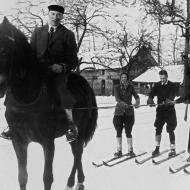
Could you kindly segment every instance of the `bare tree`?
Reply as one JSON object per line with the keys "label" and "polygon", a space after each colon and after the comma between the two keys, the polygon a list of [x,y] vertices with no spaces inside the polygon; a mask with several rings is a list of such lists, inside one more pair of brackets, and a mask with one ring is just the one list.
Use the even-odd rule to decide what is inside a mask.
{"label": "bare tree", "polygon": [[[103,65],[110,68],[116,66],[124,69],[130,74],[132,68],[134,64],[138,62],[140,63],[140,60],[135,59],[137,58],[136,56],[143,49],[152,50],[152,46],[151,41],[153,40],[152,33],[147,32],[145,29],[140,29],[137,35],[135,35],[131,33],[127,30],[127,23],[125,23],[121,20],[117,21],[118,27],[116,28],[120,27],[120,30],[116,31],[108,30],[102,34],[104,35],[104,36],[107,40],[109,44],[109,46],[108,44],[109,49],[105,49],[103,54],[99,54],[94,56],[91,61],[96,64]],[[135,65],[140,68],[141,66],[143,67],[142,63],[141,65]]]}
{"label": "bare tree", "polygon": [[23,31],[28,38],[29,38],[36,25],[42,26],[44,25],[45,13],[44,9],[42,8],[45,6],[46,2],[42,0],[37,1],[39,2],[31,1],[28,0],[24,1],[21,0],[16,3],[16,7],[12,9],[15,12],[7,16],[11,19],[11,20],[19,29]]}
{"label": "bare tree", "polygon": [[174,32],[171,33],[169,37],[169,39],[171,42],[171,54],[172,60],[171,58],[170,64],[180,64],[181,62],[181,54],[184,49],[183,45],[184,46],[183,42],[184,44],[184,40],[181,39],[179,33],[179,27],[175,27],[175,28]]}
{"label": "bare tree", "polygon": [[[182,35],[185,39],[185,47],[183,56],[183,60],[185,65],[184,79],[185,89],[185,93],[189,93],[188,92],[190,88],[190,65],[189,61],[190,39],[190,0],[179,1],[171,0],[172,1],[166,0],[164,4],[163,2],[162,4],[160,0],[141,0],[141,1],[145,8],[147,12],[147,14],[150,14],[157,17],[161,20],[161,24],[172,24],[180,27]],[[185,5],[185,7],[182,6]]]}

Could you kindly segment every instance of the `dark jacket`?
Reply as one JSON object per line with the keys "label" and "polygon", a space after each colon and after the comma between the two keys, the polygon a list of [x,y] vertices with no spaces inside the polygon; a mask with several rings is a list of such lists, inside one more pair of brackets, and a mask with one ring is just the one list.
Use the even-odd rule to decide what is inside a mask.
{"label": "dark jacket", "polygon": [[124,102],[128,105],[132,105],[132,96],[134,97],[136,101],[140,101],[139,97],[134,89],[135,88],[131,85],[133,84],[128,84],[126,88],[123,88],[123,85],[119,84],[114,87],[114,92],[115,98],[117,102],[117,104],[115,110],[115,115],[133,115],[134,113],[134,108],[131,106],[124,106],[120,104],[120,102]]}
{"label": "dark jacket", "polygon": [[178,103],[189,103],[190,101],[190,94],[188,94],[182,97],[179,97],[179,98],[175,100],[177,104]]}
{"label": "dark jacket", "polygon": [[[169,81],[166,83],[168,84],[162,85],[161,82],[156,83],[154,87],[152,89],[149,95],[149,98],[153,99],[156,95],[157,97],[157,103],[160,104],[164,103],[167,99],[174,100],[176,92],[175,84],[173,82]],[[164,112],[166,112],[174,110],[174,105],[160,105],[157,107],[157,111]]]}
{"label": "dark jacket", "polygon": [[69,70],[74,69],[76,68],[78,64],[77,51],[77,47],[74,34],[73,32],[67,29],[67,28],[60,24],[57,28],[52,37],[49,41],[48,36],[48,25],[45,25],[41,27],[35,29],[32,35],[30,44],[41,65],[39,66],[45,67],[44,69],[51,65],[55,63],[60,64],[58,63],[62,63],[66,64]]}

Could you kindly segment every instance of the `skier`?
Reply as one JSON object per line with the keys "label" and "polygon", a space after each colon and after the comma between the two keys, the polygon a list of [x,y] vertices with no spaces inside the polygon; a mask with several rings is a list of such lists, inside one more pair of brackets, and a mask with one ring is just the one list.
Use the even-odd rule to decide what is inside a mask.
{"label": "skier", "polygon": [[177,125],[177,121],[175,108],[173,104],[168,103],[169,101],[173,101],[175,97],[175,84],[168,80],[168,74],[166,70],[162,70],[160,71],[159,72],[160,82],[156,83],[154,87],[152,88],[147,101],[147,105],[154,106],[155,104],[153,100],[156,95],[157,99],[157,103],[159,104],[156,109],[156,117],[154,125],[156,130],[155,139],[156,147],[154,151],[152,153],[153,156],[157,156],[160,152],[159,151],[161,139],[161,135],[163,127],[166,122],[166,127],[168,134],[169,132],[170,144],[170,151],[168,155],[169,156],[174,156],[176,155],[175,144],[175,136],[174,131]]}
{"label": "skier", "polygon": [[131,132],[135,121],[134,113],[134,109],[132,105],[132,97],[133,95],[136,101],[135,106],[137,109],[140,105],[140,99],[136,92],[135,91],[133,86],[128,80],[128,74],[123,72],[120,76],[120,84],[115,86],[114,89],[114,93],[117,104],[115,110],[114,116],[113,118],[113,122],[116,132],[117,147],[117,151],[114,154],[115,157],[121,157],[122,155],[122,132],[124,128],[127,138],[128,148],[128,152],[129,156],[135,156],[135,154],[133,151],[133,147],[132,136]]}

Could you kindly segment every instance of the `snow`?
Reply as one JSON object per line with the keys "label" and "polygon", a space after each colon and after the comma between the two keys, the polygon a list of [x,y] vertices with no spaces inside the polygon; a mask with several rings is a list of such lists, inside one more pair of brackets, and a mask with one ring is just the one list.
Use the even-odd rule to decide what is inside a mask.
{"label": "snow", "polygon": [[[91,163],[113,155],[113,153],[116,149],[115,132],[112,122],[114,108],[108,109],[99,109],[98,127],[92,140],[84,150],[83,159],[83,164],[85,176],[85,190],[122,190],[126,189],[133,190],[171,190],[179,190],[181,187],[184,190],[188,190],[190,183],[189,176],[182,172],[175,174],[170,174],[168,168],[170,166],[175,162],[179,162],[186,159],[187,153],[183,154],[176,158],[162,164],[158,166],[154,166],[151,161],[148,162],[142,165],[137,165],[133,159],[110,168],[103,167],[97,168],[93,167]],[[134,147],[135,152],[147,151],[150,152],[154,149],[154,129],[153,125],[155,117],[155,108],[145,107],[143,106],[135,110],[136,121],[133,129]],[[11,142],[0,138],[0,178],[1,190],[19,190],[19,187],[17,179],[17,163],[15,154]],[[66,141],[64,136],[55,140],[55,145],[56,145],[53,171],[54,175],[54,182],[52,186],[52,190],[64,189],[73,163],[73,159],[69,144]],[[44,162],[42,149],[37,143],[33,143],[29,146],[28,157],[28,170],[29,176],[27,190],[43,190],[43,182],[42,178],[43,172],[43,166]],[[178,125],[176,129],[176,147],[177,151],[186,149],[188,140],[189,126],[188,122],[184,122],[183,119],[185,108],[185,104],[178,104],[176,107],[178,121]],[[98,106],[111,106],[115,105],[115,100],[113,96],[108,97],[97,97]],[[169,147],[169,138],[164,128],[162,137],[161,150]],[[4,118],[4,107],[0,106],[0,123],[1,121],[0,129],[3,130],[6,126],[6,122]],[[125,153],[127,150],[127,144],[124,133],[123,135],[123,149]],[[141,104],[145,104],[147,97],[140,94],[141,100]]]}
{"label": "snow", "polygon": [[138,77],[133,80],[133,82],[144,82],[148,83],[153,82],[157,82],[161,79],[159,79],[159,74],[158,74],[161,69],[165,69],[168,73],[168,79],[172,81],[172,82],[176,82],[181,83],[183,80],[184,65],[170,65],[166,66],[161,67],[163,68],[157,66],[153,67],[152,67],[146,71]]}

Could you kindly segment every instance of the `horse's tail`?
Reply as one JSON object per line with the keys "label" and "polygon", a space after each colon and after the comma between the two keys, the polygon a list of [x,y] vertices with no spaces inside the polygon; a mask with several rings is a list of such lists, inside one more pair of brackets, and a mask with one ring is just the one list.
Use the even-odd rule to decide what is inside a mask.
{"label": "horse's tail", "polygon": [[[84,144],[86,146],[93,136],[96,128],[97,126],[97,121],[98,113],[95,95],[93,90],[85,78],[75,73],[71,73],[68,82],[68,87],[74,96],[76,100],[76,108],[73,113],[74,113],[74,118],[76,119],[77,125],[79,128],[79,135],[78,140]],[[78,108],[84,108],[82,109],[77,109]]]}
{"label": "horse's tail", "polygon": [[86,146],[88,143],[92,138],[94,134],[95,130],[97,126],[98,111],[97,106],[95,95],[91,87],[90,86],[89,92],[90,90],[89,95],[90,95],[89,98],[89,105],[88,103],[90,109],[86,111],[88,111],[87,124],[85,129],[83,139],[84,137],[83,141],[84,139],[84,145]]}

